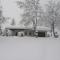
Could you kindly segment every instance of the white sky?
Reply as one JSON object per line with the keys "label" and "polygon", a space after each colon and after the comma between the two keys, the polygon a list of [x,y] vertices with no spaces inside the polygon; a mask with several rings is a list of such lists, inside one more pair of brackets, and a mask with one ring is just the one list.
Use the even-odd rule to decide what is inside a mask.
{"label": "white sky", "polygon": [[[3,9],[3,14],[6,18],[7,17],[15,18],[16,22],[20,20],[21,20],[20,13],[21,15],[22,10],[19,9],[16,3],[17,0],[1,0],[1,2]],[[44,5],[48,0],[41,0],[41,5],[44,6]],[[44,7],[44,8],[45,8],[46,7]]]}
{"label": "white sky", "polygon": [[[4,16],[8,17],[6,16],[17,19],[18,18],[19,18],[20,13],[21,13],[16,3],[14,2],[18,0],[1,0],[1,1],[3,8],[3,12]],[[41,4],[43,5],[47,0],[41,0]]]}
{"label": "white sky", "polygon": [[20,13],[19,12],[18,6],[16,5],[15,0],[2,0],[3,10],[3,12],[4,16],[13,18],[17,19],[18,18]]}

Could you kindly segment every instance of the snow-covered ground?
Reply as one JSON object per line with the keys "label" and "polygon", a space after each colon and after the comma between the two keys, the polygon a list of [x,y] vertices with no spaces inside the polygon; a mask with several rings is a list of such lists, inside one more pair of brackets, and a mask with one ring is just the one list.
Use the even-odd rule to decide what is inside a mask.
{"label": "snow-covered ground", "polygon": [[27,37],[0,37],[0,60],[60,60],[60,38],[41,38]]}

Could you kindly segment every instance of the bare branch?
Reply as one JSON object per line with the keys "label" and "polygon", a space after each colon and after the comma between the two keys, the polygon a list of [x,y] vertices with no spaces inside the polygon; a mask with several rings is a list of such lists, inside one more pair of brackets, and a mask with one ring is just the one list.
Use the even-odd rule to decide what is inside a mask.
{"label": "bare branch", "polygon": [[25,3],[20,1],[18,1],[16,2],[19,7],[20,8],[21,8],[25,7]]}

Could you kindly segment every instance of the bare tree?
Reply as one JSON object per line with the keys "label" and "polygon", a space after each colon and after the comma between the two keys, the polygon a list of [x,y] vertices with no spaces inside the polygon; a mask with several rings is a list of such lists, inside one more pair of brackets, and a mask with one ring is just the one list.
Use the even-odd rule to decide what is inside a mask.
{"label": "bare tree", "polygon": [[59,12],[60,7],[58,6],[58,2],[54,0],[50,0],[47,5],[47,11],[46,9],[48,19],[51,26],[51,33],[52,31],[54,38],[55,36],[55,25],[58,17],[59,15],[60,17]]}
{"label": "bare tree", "polygon": [[2,25],[6,20],[4,16],[3,15],[2,6],[0,6],[0,36],[2,33]]}
{"label": "bare tree", "polygon": [[37,21],[40,20],[43,12],[42,7],[40,5],[40,0],[25,0],[25,2],[17,1],[17,3],[19,6],[19,8],[24,8],[24,12],[22,16],[23,17],[21,22],[25,22],[25,25],[27,25],[31,23],[32,21],[34,29],[36,32]]}

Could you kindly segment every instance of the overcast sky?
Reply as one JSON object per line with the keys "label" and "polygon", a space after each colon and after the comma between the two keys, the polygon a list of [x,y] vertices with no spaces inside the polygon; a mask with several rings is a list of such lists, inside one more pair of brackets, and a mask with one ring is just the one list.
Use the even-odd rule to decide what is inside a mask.
{"label": "overcast sky", "polygon": [[[4,16],[8,17],[6,16],[17,19],[18,17],[19,19],[20,11],[16,3],[14,2],[18,0],[1,0],[1,1],[3,8],[3,12]],[[46,3],[47,0],[41,0],[41,5],[44,5],[42,4]]]}
{"label": "overcast sky", "polygon": [[[1,4],[3,8],[3,15],[6,17],[16,18],[14,19],[16,20],[21,20],[20,13],[21,15],[22,10],[18,8],[17,4],[16,3],[17,0],[1,0]],[[44,8],[45,8],[45,4],[46,4],[48,0],[40,0],[41,4],[43,7]],[[16,21],[16,22],[17,22],[18,21]]]}

